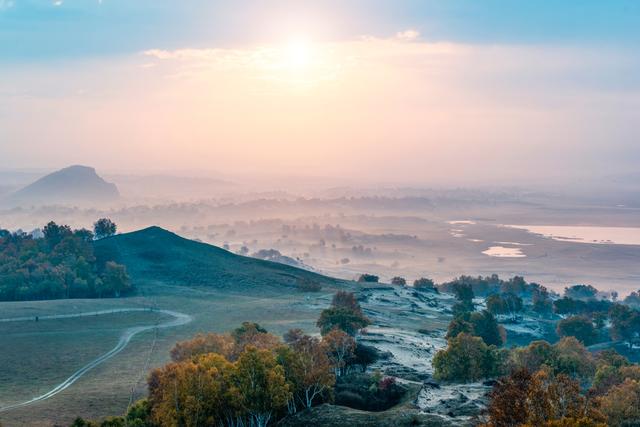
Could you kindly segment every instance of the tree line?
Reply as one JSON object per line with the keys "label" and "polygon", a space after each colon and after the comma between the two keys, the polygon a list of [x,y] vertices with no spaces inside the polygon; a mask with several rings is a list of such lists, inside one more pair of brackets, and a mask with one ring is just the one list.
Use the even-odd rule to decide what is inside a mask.
{"label": "tree line", "polygon": [[[518,426],[578,427],[631,426],[640,425],[640,366],[632,363],[613,349],[592,353],[585,347],[597,339],[595,323],[599,318],[603,328],[605,321],[610,325],[609,332],[612,339],[632,340],[640,337],[640,312],[629,306],[610,301],[606,304],[595,304],[596,292],[583,285],[568,287],[562,300],[581,301],[597,310],[561,318],[556,327],[560,340],[554,344],[541,340],[532,342],[527,346],[508,349],[501,348],[505,340],[504,331],[493,315],[523,311],[522,299],[513,293],[492,294],[486,299],[487,310],[475,311],[474,295],[471,284],[458,282],[450,287],[457,300],[453,310],[454,315],[447,332],[448,346],[436,354],[433,361],[435,379],[451,382],[466,382],[498,378],[490,395],[490,404],[483,418],[485,427]],[[535,297],[531,309],[536,310]]]}
{"label": "tree line", "polygon": [[11,232],[0,229],[0,300],[5,301],[34,300],[72,298],[88,298],[115,297],[127,294],[134,289],[124,266],[112,261],[98,264],[94,252],[93,241],[98,238],[106,238],[116,233],[116,225],[108,219],[100,219],[94,225],[94,230],[80,229],[72,230],[68,225],[61,225],[51,222],[44,226],[40,237],[22,232]]}

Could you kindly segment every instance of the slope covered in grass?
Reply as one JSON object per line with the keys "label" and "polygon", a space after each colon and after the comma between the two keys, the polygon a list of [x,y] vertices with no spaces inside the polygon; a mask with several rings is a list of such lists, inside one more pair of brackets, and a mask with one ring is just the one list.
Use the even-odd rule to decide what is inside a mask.
{"label": "slope covered in grass", "polygon": [[335,286],[343,283],[342,281],[283,264],[240,256],[212,245],[183,238],[159,227],[151,227],[139,231],[123,234],[100,240],[95,243],[95,253],[98,261],[113,260],[126,266],[134,284],[145,282],[159,282],[189,286],[208,286],[236,291],[243,291],[255,289],[294,288],[300,283],[311,281],[324,286]]}

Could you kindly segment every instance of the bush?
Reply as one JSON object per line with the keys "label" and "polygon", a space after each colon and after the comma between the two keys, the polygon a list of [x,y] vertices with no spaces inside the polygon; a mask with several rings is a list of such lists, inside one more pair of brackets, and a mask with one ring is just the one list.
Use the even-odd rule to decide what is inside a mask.
{"label": "bush", "polygon": [[360,283],[378,283],[379,279],[379,277],[375,275],[367,274],[362,274],[358,277],[357,281]]}
{"label": "bush", "polygon": [[397,286],[406,286],[406,279],[405,279],[402,277],[396,276],[391,279],[391,284]]}
{"label": "bush", "polygon": [[322,285],[318,282],[312,280],[306,279],[302,279],[297,282],[297,289],[303,292],[318,292],[322,290]]}
{"label": "bush", "polygon": [[413,286],[416,290],[425,291],[429,291],[438,292],[438,290],[433,281],[434,280],[427,278],[423,277],[419,279],[418,279],[413,282]]}
{"label": "bush", "polygon": [[354,373],[343,376],[336,384],[335,404],[361,410],[370,411],[384,411],[398,404],[407,391],[405,387],[396,383],[394,379],[389,377],[381,378],[381,374],[372,374]]}

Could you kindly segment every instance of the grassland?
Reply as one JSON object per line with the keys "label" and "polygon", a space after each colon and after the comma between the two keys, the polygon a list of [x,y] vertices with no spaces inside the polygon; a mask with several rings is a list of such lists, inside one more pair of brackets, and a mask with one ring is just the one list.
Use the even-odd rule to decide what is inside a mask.
{"label": "grassland", "polygon": [[[150,368],[167,363],[169,351],[176,341],[186,339],[202,331],[226,331],[246,320],[257,321],[276,334],[280,334],[293,327],[314,331],[319,310],[328,304],[332,292],[314,294],[292,293],[279,294],[254,292],[253,295],[235,294],[202,288],[155,284],[141,285],[145,296],[98,301],[90,300],[58,301],[31,303],[1,303],[0,309],[3,313],[10,312],[15,316],[21,316],[35,311],[56,314],[99,309],[144,306],[152,303],[155,307],[188,313],[194,317],[193,323],[175,328],[145,332],[135,337],[121,353],[88,373],[69,388],[48,400],[23,408],[0,414],[0,422],[10,426],[50,426],[56,423],[66,426],[77,415],[93,418],[122,413],[128,405],[133,392],[134,399],[143,395],[146,376]],[[0,346],[3,350],[0,357],[0,401],[1,406],[34,396],[55,385],[76,369],[114,346],[121,332],[129,326],[151,324],[157,320],[154,313],[122,313],[113,315],[99,316],[94,319],[77,318],[61,320],[21,322],[1,324]],[[11,305],[5,312],[4,306]]]}

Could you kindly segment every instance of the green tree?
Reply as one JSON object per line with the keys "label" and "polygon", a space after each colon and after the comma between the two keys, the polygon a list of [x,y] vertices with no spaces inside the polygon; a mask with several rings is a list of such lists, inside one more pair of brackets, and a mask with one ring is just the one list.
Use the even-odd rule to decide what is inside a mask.
{"label": "green tree", "polygon": [[111,261],[108,261],[105,265],[104,272],[102,276],[102,289],[104,294],[118,297],[123,294],[131,290],[132,288],[129,277],[126,271],[126,267]]}
{"label": "green tree", "polygon": [[504,364],[505,354],[493,346],[486,345],[481,338],[472,336],[466,333],[462,333],[448,341],[447,348],[438,352],[433,359],[434,373],[434,377],[440,380],[460,382],[465,382],[476,381],[483,378],[492,378],[500,375]]}
{"label": "green tree", "polygon": [[94,234],[96,239],[100,239],[112,236],[116,234],[117,228],[116,224],[107,218],[101,218],[94,223]]}
{"label": "green tree", "polygon": [[586,346],[593,344],[597,339],[597,334],[591,320],[585,316],[572,316],[565,319],[560,320],[557,324],[556,330],[557,334],[561,337],[573,336]]}
{"label": "green tree", "polygon": [[342,308],[330,308],[322,311],[320,317],[317,322],[317,326],[321,329],[321,335],[325,335],[334,329],[337,328],[352,336],[354,336],[360,329],[364,328],[370,324],[369,320],[361,314],[353,311]]}

